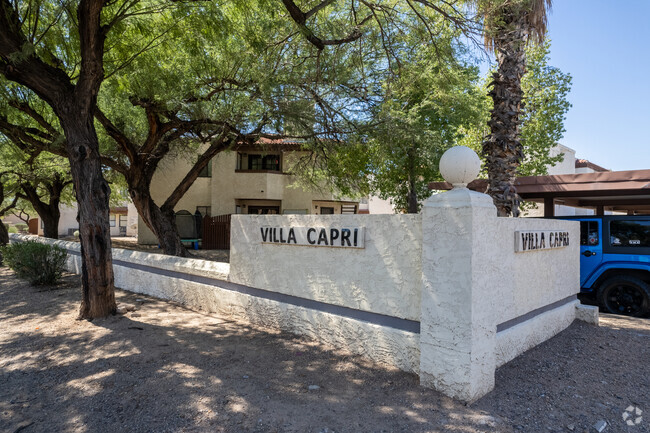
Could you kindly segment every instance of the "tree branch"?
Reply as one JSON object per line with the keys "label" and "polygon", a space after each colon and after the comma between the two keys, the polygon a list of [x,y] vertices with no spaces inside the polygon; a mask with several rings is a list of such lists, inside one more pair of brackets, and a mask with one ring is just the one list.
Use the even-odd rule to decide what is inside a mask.
{"label": "tree branch", "polygon": [[234,141],[228,132],[224,132],[218,139],[213,141],[207,150],[200,156],[198,160],[170,195],[161,207],[162,212],[168,209],[173,210],[178,202],[189,189],[195,181],[202,170],[209,164],[213,157],[230,146]]}

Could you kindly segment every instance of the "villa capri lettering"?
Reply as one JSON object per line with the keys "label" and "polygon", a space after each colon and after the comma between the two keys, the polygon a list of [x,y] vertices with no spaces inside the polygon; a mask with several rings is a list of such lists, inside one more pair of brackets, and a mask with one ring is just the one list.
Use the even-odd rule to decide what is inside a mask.
{"label": "villa capri lettering", "polygon": [[523,252],[561,248],[569,246],[570,241],[569,236],[569,232],[561,231],[539,230],[532,231],[515,231],[515,252]]}
{"label": "villa capri lettering", "polygon": [[272,227],[267,226],[259,228],[261,243],[268,243],[289,245],[348,248],[364,248],[364,227]]}

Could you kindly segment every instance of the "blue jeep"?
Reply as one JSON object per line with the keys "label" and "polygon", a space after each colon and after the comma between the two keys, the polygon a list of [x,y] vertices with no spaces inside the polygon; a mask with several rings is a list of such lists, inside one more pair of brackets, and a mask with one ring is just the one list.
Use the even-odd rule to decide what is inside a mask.
{"label": "blue jeep", "polygon": [[562,217],[562,219],[579,220],[581,225],[580,248],[580,278],[581,292],[594,295],[600,306],[611,313],[635,316],[643,316],[650,313],[650,216],[617,216],[596,216]]}

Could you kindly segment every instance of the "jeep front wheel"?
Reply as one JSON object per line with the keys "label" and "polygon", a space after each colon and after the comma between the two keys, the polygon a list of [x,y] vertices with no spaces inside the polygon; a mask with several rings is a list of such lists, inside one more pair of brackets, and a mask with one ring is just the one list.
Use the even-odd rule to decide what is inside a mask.
{"label": "jeep front wheel", "polygon": [[650,312],[650,286],[645,282],[635,277],[623,275],[619,275],[608,279],[599,285],[598,295],[598,299],[601,305],[609,312],[615,314],[619,314],[637,317],[642,316]]}

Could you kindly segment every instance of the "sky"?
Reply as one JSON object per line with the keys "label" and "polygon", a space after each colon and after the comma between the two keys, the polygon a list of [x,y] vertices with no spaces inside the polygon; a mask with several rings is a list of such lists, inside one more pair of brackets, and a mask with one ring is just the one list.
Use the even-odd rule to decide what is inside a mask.
{"label": "sky", "polygon": [[606,0],[555,0],[549,18],[549,35],[551,42],[550,64],[573,76],[572,89],[568,99],[573,105],[567,114],[564,138],[561,143],[576,150],[576,157],[585,159],[612,170],[650,169],[650,0],[628,0],[621,2]]}

